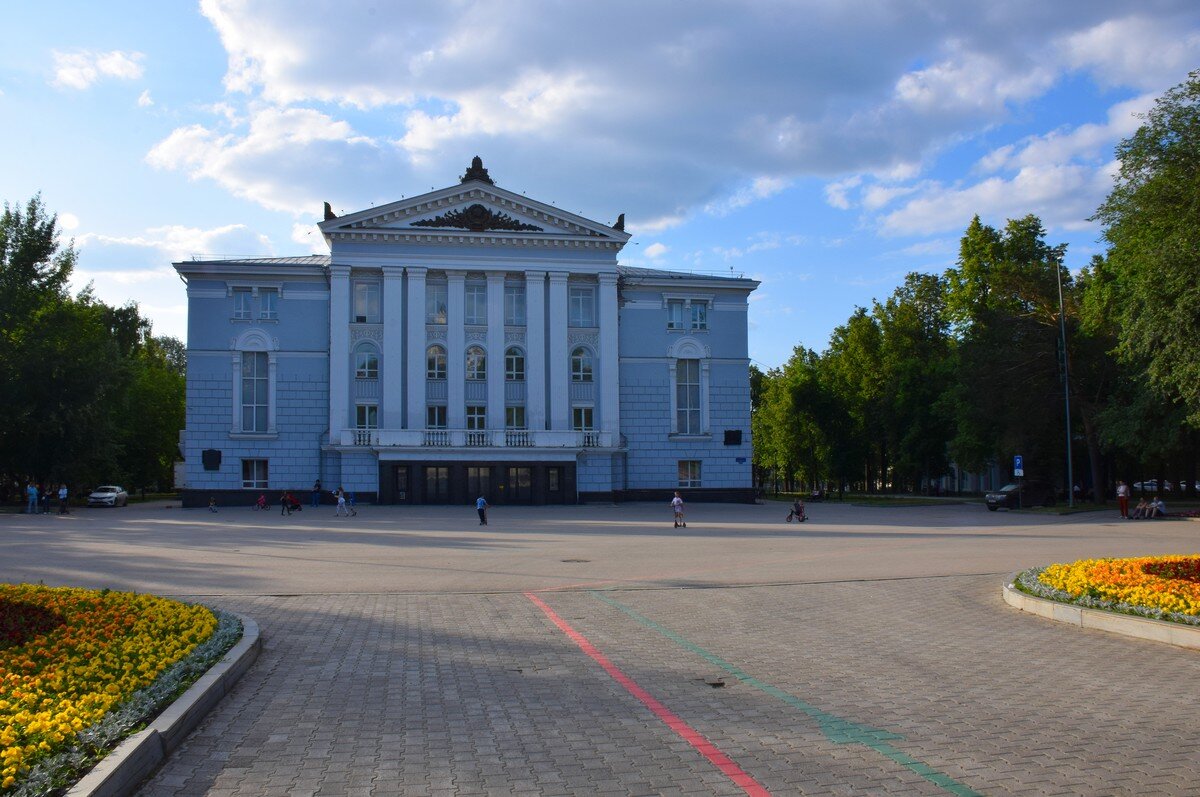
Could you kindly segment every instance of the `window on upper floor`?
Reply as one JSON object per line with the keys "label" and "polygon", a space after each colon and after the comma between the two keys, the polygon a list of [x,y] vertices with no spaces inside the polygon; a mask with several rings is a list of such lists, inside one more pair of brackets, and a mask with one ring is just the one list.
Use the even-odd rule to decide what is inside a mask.
{"label": "window on upper floor", "polygon": [[504,291],[505,318],[504,323],[511,326],[524,326],[526,322],[526,290],[524,285],[506,285]]}
{"label": "window on upper floor", "polygon": [[522,351],[515,347],[509,347],[505,353],[505,377],[506,381],[525,381],[525,357]]}
{"label": "window on upper floor", "polygon": [[486,430],[486,406],[478,405],[468,405],[466,408],[466,429],[472,431]]}
{"label": "window on upper floor", "polygon": [[251,433],[265,433],[269,431],[269,356],[267,352],[248,352],[242,352],[241,397],[241,431]]}
{"label": "window on upper floor", "polygon": [[483,349],[477,346],[472,346],[467,349],[466,356],[466,379],[470,381],[486,381],[487,375],[486,355]]}
{"label": "window on upper floor", "polygon": [[444,405],[427,405],[427,428],[432,429],[443,429],[447,428],[447,407]]}
{"label": "window on upper floor", "polygon": [[361,429],[378,429],[378,406],[373,404],[361,404],[356,406],[356,428]]}
{"label": "window on upper floor", "polygon": [[584,347],[577,347],[572,351],[570,360],[571,380],[574,382],[593,382],[593,359],[590,351]]}
{"label": "window on upper floor", "polygon": [[471,325],[484,325],[488,324],[487,315],[487,284],[467,284],[465,288],[464,303],[464,323]]}
{"label": "window on upper floor", "polygon": [[379,373],[379,359],[378,354],[373,347],[365,346],[355,352],[355,377],[359,379],[374,380],[378,379]]}
{"label": "window on upper floor", "polygon": [[572,408],[572,426],[575,431],[592,431],[594,428],[594,408],[589,406],[577,406]]}
{"label": "window on upper floor", "polygon": [[568,325],[572,327],[595,327],[595,291],[590,287],[569,287],[568,300]]}
{"label": "window on upper floor", "polygon": [[667,303],[667,328],[673,330],[707,330],[709,303],[708,299],[669,299]]}
{"label": "window on upper floor", "polygon": [[234,288],[232,292],[233,302],[233,319],[248,320],[253,317],[252,296],[252,290],[249,288]]}
{"label": "window on upper floor", "polygon": [[675,379],[676,399],[676,426],[674,431],[679,434],[701,434],[701,403],[700,361],[696,359],[679,359],[676,363]]}
{"label": "window on upper floor", "polygon": [[260,305],[259,318],[266,320],[278,319],[278,307],[279,291],[275,288],[259,288],[259,303]]}
{"label": "window on upper floor", "polygon": [[378,283],[368,282],[355,282],[354,287],[354,306],[353,320],[357,323],[380,323],[380,287]]}
{"label": "window on upper floor", "polygon": [[436,380],[443,380],[447,378],[447,362],[446,351],[442,346],[434,345],[427,348],[427,379]]}
{"label": "window on upper floor", "polygon": [[447,324],[447,303],[448,289],[445,283],[431,283],[426,284],[426,324]]}
{"label": "window on upper floor", "polygon": [[523,406],[507,406],[505,409],[505,423],[506,429],[515,430],[524,430],[527,428],[526,423],[526,408]]}

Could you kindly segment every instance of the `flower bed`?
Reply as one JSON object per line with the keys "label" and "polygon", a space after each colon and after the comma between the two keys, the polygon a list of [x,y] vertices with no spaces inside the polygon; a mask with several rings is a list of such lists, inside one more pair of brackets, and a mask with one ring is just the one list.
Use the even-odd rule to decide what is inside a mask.
{"label": "flower bed", "polygon": [[[157,680],[213,637],[221,621],[210,609],[149,595],[30,585],[0,585],[0,795],[46,793],[63,784],[64,775],[95,760],[113,743],[186,687],[187,675],[167,687],[168,693],[147,699]],[[221,642],[226,650],[237,639],[235,635]]]}
{"label": "flower bed", "polygon": [[1200,555],[1143,557],[1119,559],[1092,559],[1023,571],[1014,584],[1023,591],[1041,597],[1091,608],[1097,608],[1200,626]]}

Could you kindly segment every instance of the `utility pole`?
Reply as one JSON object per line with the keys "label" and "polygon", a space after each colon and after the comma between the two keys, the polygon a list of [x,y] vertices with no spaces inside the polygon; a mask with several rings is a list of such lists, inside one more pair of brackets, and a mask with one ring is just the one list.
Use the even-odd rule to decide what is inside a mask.
{"label": "utility pole", "polygon": [[1067,472],[1068,479],[1067,490],[1069,507],[1074,508],[1074,482],[1073,478],[1071,420],[1069,394],[1069,362],[1065,324],[1065,314],[1062,283],[1062,268],[1061,264],[1055,264],[1058,278],[1058,293],[1060,308],[1060,343],[1062,351],[1062,371],[1064,390]]}

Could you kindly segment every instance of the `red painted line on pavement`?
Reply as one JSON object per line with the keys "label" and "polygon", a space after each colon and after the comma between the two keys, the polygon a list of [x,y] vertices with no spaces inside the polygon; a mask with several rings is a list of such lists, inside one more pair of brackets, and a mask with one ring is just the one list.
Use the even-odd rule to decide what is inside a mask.
{"label": "red painted line on pavement", "polygon": [[662,721],[701,754],[720,771],[749,795],[756,797],[770,797],[770,792],[701,734],[648,693],[614,664],[585,637],[565,621],[542,600],[531,592],[525,592],[525,596],[541,609],[552,622],[585,653],[595,661],[615,680],[648,708]]}

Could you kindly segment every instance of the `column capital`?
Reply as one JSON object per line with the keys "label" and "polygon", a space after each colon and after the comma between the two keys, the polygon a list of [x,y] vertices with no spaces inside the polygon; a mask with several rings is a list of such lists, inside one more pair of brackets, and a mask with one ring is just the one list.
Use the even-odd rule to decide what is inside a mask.
{"label": "column capital", "polygon": [[330,265],[329,269],[331,276],[342,278],[348,278],[351,272],[351,267],[347,265]]}
{"label": "column capital", "polygon": [[465,282],[467,272],[464,270],[446,270],[445,273],[446,273],[448,282],[456,282],[460,283]]}
{"label": "column capital", "polygon": [[619,275],[615,272],[602,272],[597,275],[600,286],[601,285],[614,285],[617,283]]}
{"label": "column capital", "polygon": [[546,277],[547,272],[544,270],[526,270],[525,274],[527,282],[531,281],[542,280]]}
{"label": "column capital", "polygon": [[565,283],[569,277],[569,272],[561,271],[550,271],[548,274],[551,283]]}
{"label": "column capital", "polygon": [[402,268],[392,268],[384,267],[382,271],[383,278],[385,282],[395,281],[398,282],[402,281],[404,275]]}
{"label": "column capital", "polygon": [[485,273],[487,282],[491,284],[498,283],[503,283],[506,277],[506,272],[500,271],[489,271]]}
{"label": "column capital", "polygon": [[428,273],[429,269],[423,266],[407,266],[403,268],[409,277],[423,277]]}

